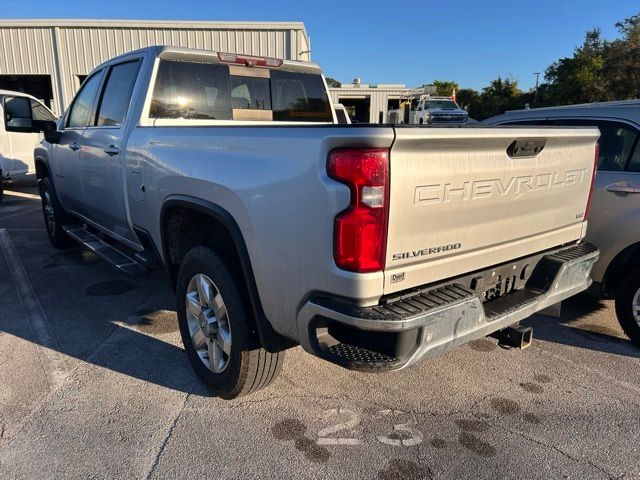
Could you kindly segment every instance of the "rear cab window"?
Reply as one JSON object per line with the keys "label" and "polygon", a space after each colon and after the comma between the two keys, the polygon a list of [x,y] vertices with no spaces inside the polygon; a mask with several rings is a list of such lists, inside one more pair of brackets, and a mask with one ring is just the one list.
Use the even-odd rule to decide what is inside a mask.
{"label": "rear cab window", "polygon": [[230,120],[292,122],[320,122],[333,123],[333,117],[329,100],[321,74],[293,71],[282,69],[229,65],[222,63],[200,63],[170,59],[160,59],[149,108],[149,118],[153,120]]}

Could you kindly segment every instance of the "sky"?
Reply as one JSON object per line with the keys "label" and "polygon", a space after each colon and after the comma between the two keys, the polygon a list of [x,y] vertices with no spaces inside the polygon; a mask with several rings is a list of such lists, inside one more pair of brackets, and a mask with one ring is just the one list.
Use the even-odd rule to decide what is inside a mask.
{"label": "sky", "polygon": [[525,91],[535,85],[535,72],[543,72],[556,59],[570,55],[582,41],[587,30],[598,26],[606,39],[617,37],[615,23],[640,12],[640,2],[636,0],[556,0],[488,1],[458,0],[451,2],[426,0],[401,2],[372,0],[366,1],[311,2],[275,0],[210,1],[190,0],[0,0],[0,17],[7,19],[30,18],[112,18],[173,20],[286,21],[303,21],[311,40],[312,60],[320,64],[326,75],[348,84],[357,76],[366,84],[401,83],[414,87],[437,80],[454,80],[462,87],[481,89],[498,76],[512,76]]}

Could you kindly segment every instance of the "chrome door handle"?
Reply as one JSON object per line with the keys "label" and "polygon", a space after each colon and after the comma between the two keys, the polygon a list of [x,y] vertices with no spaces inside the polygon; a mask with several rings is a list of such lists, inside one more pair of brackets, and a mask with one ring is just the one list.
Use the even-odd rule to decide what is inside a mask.
{"label": "chrome door handle", "polygon": [[104,151],[107,155],[112,156],[114,156],[118,154],[119,153],[119,149],[113,145],[109,145],[111,146],[105,148]]}
{"label": "chrome door handle", "polygon": [[80,146],[77,142],[73,142],[69,144],[68,147],[69,148],[73,151],[77,151],[80,147]]}
{"label": "chrome door handle", "polygon": [[640,192],[640,187],[637,187],[626,184],[612,184],[605,187],[605,191],[618,195],[639,194]]}

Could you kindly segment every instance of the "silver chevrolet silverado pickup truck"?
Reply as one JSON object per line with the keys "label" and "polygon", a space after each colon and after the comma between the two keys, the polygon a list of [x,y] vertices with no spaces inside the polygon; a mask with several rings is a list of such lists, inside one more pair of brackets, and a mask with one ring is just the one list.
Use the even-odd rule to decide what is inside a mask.
{"label": "silver chevrolet silverado pickup truck", "polygon": [[64,248],[75,239],[122,270],[134,275],[156,265],[165,270],[176,292],[179,327],[190,362],[200,378],[222,397],[230,398],[264,388],[280,371],[285,349],[298,344],[313,355],[351,369],[374,372],[398,369],[510,326],[540,310],[587,288],[598,249],[583,242],[594,176],[594,156],[599,132],[594,128],[419,128],[382,125],[338,125],[320,69],[315,64],[169,47],[152,47],[122,55],[98,67],[89,75],[64,116],[56,123],[24,118],[12,130],[43,131],[46,139],[34,152],[48,236],[55,247]]}

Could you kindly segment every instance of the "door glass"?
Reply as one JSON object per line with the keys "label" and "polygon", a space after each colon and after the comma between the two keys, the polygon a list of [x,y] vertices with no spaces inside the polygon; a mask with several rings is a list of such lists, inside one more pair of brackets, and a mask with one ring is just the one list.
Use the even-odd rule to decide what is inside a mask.
{"label": "door glass", "polygon": [[608,171],[622,171],[624,170],[632,148],[636,139],[636,133],[630,128],[617,123],[602,122],[598,124],[601,134],[599,141],[600,147],[600,154],[598,164],[599,170]]}
{"label": "door glass", "polygon": [[636,146],[634,152],[630,160],[629,166],[628,170],[632,172],[640,172],[640,141],[635,144],[637,145]]}
{"label": "door glass", "polygon": [[631,126],[621,123],[613,121],[581,119],[555,119],[551,122],[555,125],[570,126],[596,126],[600,129],[599,148],[598,170],[605,171],[624,171],[630,154],[635,143],[638,134]]}
{"label": "door glass", "polygon": [[98,107],[97,120],[96,124],[99,126],[113,126],[122,125],[124,121],[139,68],[140,62],[137,60],[116,65],[111,67],[103,93]]}
{"label": "door glass", "polygon": [[66,126],[69,128],[80,128],[88,126],[92,111],[94,101],[101,79],[101,72],[97,72],[83,84],[83,87],[77,95],[70,110]]}

